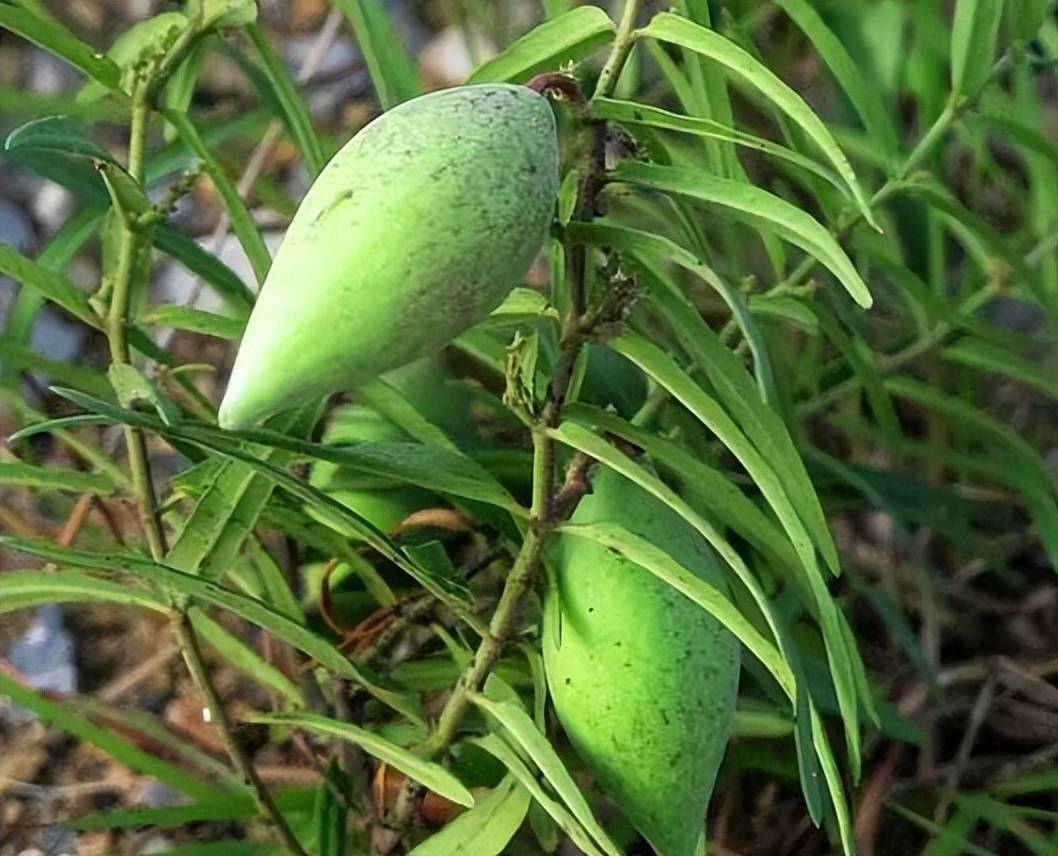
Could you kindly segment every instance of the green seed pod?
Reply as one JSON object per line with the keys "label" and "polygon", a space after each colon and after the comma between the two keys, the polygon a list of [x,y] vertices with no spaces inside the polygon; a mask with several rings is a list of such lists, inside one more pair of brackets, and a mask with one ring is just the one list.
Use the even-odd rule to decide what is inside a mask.
{"label": "green seed pod", "polygon": [[558,156],[554,118],[546,98],[521,85],[479,85],[440,91],[404,103],[370,123],[339,151],[313,184],[293,219],[251,315],[220,412],[223,427],[246,428],[275,413],[365,381],[435,351],[486,317],[522,278],[546,237],[558,186]]}
{"label": "green seed pod", "polygon": [[[389,532],[412,513],[437,502],[437,498],[427,490],[388,479],[354,472],[328,461],[317,461],[312,468],[309,481],[311,485],[322,490],[384,532]],[[323,442],[330,444],[375,443],[405,439],[399,430],[379,414],[367,408],[355,405],[338,409],[323,436]]]}
{"label": "green seed pod", "polygon": [[[739,679],[739,649],[735,638],[704,610],[646,570],[589,540],[567,536],[560,539],[552,569],[551,589],[545,605],[543,650],[548,682],[558,718],[577,753],[593,771],[601,787],[661,856],[692,856],[703,828],[706,809],[729,735]],[[599,467],[593,480],[594,492],[583,500],[571,520],[576,523],[611,522],[659,545],[684,566],[723,591],[724,581],[702,538],[665,505],[615,472]]]}

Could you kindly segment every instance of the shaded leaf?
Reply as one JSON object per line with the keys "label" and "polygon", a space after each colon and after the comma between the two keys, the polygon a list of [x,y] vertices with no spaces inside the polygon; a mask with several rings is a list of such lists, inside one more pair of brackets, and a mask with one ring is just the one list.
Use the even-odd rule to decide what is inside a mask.
{"label": "shaded leaf", "polygon": [[455,776],[439,764],[424,759],[412,751],[387,740],[378,734],[347,722],[309,713],[293,714],[255,714],[246,717],[248,721],[303,729],[318,734],[336,737],[353,743],[361,747],[365,752],[391,766],[438,794],[460,805],[471,807],[475,804],[473,796]]}
{"label": "shaded leaf", "polygon": [[508,775],[486,795],[477,799],[474,807],[447,824],[413,849],[408,856],[498,856],[522,826],[529,808],[531,798],[529,792]]}
{"label": "shaded leaf", "polygon": [[1003,8],[1003,0],[957,0],[951,34],[951,86],[955,96],[973,95],[983,84],[990,74],[996,48],[996,41]]}
{"label": "shaded leaf", "polygon": [[60,730],[96,747],[133,771],[156,778],[178,791],[199,799],[223,800],[229,791],[192,775],[149,752],[140,749],[116,734],[111,729],[97,725],[63,702],[50,700],[20,684],[0,671],[0,694],[37,715],[45,724]]}
{"label": "shaded leaf", "polygon": [[415,707],[406,697],[378,685],[354,665],[331,643],[262,602],[222,587],[212,582],[132,554],[116,553],[97,553],[60,548],[48,541],[0,536],[0,545],[54,562],[76,567],[103,570],[121,574],[131,574],[161,587],[223,608],[266,630],[293,647],[301,651],[335,673],[359,684],[368,692],[388,706],[413,718],[419,717]]}

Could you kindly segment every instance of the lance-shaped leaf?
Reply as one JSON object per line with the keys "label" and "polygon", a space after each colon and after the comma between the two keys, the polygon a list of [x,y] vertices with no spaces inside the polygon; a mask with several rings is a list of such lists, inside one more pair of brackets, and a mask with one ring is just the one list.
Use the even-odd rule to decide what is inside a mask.
{"label": "lance-shaped leaf", "polygon": [[700,170],[630,161],[625,161],[612,172],[613,179],[641,185],[651,189],[724,207],[742,219],[762,229],[773,233],[808,252],[830,270],[859,304],[867,309],[872,303],[870,292],[852,262],[830,232],[809,214],[781,198],[747,183],[710,175]]}
{"label": "lance-shaped leaf", "polygon": [[865,220],[878,229],[867,199],[855,176],[849,161],[824,123],[799,95],[752,55],[737,45],[715,32],[673,13],[663,12],[653,17],[647,26],[638,32],[638,36],[659,39],[705,55],[746,79],[805,131],[822,151],[848,185]]}

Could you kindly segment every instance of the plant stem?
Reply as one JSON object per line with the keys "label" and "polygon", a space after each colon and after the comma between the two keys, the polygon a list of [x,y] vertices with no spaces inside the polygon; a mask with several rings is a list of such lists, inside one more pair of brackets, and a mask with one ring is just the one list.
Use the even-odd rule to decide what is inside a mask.
{"label": "plant stem", "polygon": [[[880,355],[875,365],[880,374],[890,374],[940,344],[954,329],[948,322],[939,322],[933,329],[898,352],[888,355]],[[809,416],[824,410],[831,404],[860,389],[863,382],[857,374],[831,387],[815,399],[808,401],[796,408],[796,414],[800,417]],[[1000,288],[992,283],[969,297],[959,309],[960,313],[971,314],[1000,293]]]}
{"label": "plant stem", "polygon": [[186,606],[174,614],[173,623],[179,646],[194,683],[202,694],[211,717],[224,739],[231,761],[243,783],[251,789],[260,808],[273,822],[287,849],[298,856],[307,856],[257,772],[249,757],[242,748],[234,727],[212,683],[206,668],[198,638],[191,624]]}
{"label": "plant stem", "polygon": [[[140,250],[141,236],[133,223],[126,219],[122,224],[118,256],[107,319],[107,334],[111,361],[116,364],[130,364],[130,353],[126,332],[126,328],[137,256]],[[124,432],[128,454],[132,486],[141,525],[153,558],[160,561],[166,551],[164,531],[159,520],[149,463],[146,439],[141,431],[125,426]],[[129,172],[136,181],[142,181],[146,126],[148,113],[146,84],[138,81],[132,93],[128,163]]]}
{"label": "plant stem", "polygon": [[471,705],[470,694],[480,691],[502,651],[503,645],[513,627],[517,612],[517,608],[535,573],[546,538],[546,529],[538,525],[531,525],[510,572],[496,609],[490,622],[488,634],[482,639],[470,667],[461,677],[445,705],[434,729],[422,747],[423,754],[434,757],[447,749],[455,740],[461,723]]}
{"label": "plant stem", "polygon": [[[286,847],[297,856],[306,856],[304,851],[255,770],[249,757],[244,751],[208,674],[197,637],[188,617],[186,602],[174,601],[172,620],[173,630],[190,673],[223,737],[231,762],[243,780],[252,790],[262,812],[275,826]],[[120,240],[106,323],[109,350],[112,364],[131,364],[131,355],[126,330],[138,259],[144,238],[138,223],[126,215],[122,220]],[[162,562],[167,551],[165,532],[160,520],[150,468],[146,437],[142,430],[125,425],[124,432],[128,454],[131,483],[141,526],[153,560]],[[149,103],[150,81],[141,79],[134,85],[131,102],[128,172],[142,186]]]}
{"label": "plant stem", "polygon": [[635,34],[634,27],[639,4],[637,0],[626,0],[610,54],[598,80],[594,97],[607,97],[613,94],[633,43]]}

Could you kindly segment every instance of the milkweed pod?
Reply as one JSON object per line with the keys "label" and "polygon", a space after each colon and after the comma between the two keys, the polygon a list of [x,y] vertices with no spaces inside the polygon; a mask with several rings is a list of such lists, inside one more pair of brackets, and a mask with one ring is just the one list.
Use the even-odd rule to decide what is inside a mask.
{"label": "milkweed pod", "polygon": [[[736,699],[739,674],[739,650],[735,638],[699,606],[649,572],[595,542],[560,535],[545,605],[543,650],[548,683],[558,717],[574,749],[595,775],[599,784],[660,856],[692,856],[704,827],[706,809],[727,742]],[[723,591],[724,581],[707,546],[697,533],[664,504],[615,472],[600,467],[593,480],[593,493],[582,500],[572,519],[574,523],[613,522],[661,547],[685,567]]]}
{"label": "milkweed pod", "polygon": [[342,148],[315,181],[295,215],[253,309],[219,415],[223,427],[246,428],[279,411],[360,383],[433,352],[485,318],[521,279],[544,242],[558,188],[558,156],[554,118],[546,98],[522,85],[482,85],[443,90],[404,103],[370,123]]}
{"label": "milkweed pod", "polygon": [[[389,532],[411,514],[438,501],[428,490],[387,479],[352,471],[332,462],[318,459],[312,466],[309,483],[327,494],[383,532]],[[361,406],[352,405],[336,409],[322,439],[325,444],[336,445],[397,441],[405,439],[399,430],[378,413]]]}

